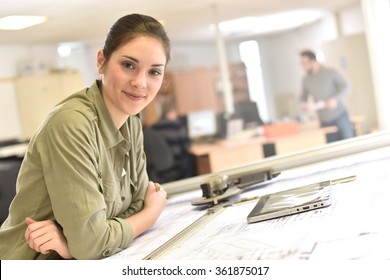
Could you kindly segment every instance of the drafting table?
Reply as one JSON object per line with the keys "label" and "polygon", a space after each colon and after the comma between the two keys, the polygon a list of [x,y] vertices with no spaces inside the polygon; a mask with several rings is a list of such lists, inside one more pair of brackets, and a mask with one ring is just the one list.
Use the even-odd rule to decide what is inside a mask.
{"label": "drafting table", "polygon": [[[169,195],[168,204],[155,226],[140,236],[125,250],[108,259],[188,259],[192,260],[241,259],[318,259],[326,260],[367,259],[390,259],[390,223],[387,222],[390,211],[390,132],[382,132],[349,140],[294,154],[270,158],[256,164],[224,172],[233,177],[245,172],[269,168],[282,172],[279,176],[267,183],[260,183],[256,186],[248,189],[232,200],[248,198],[247,202],[225,207],[215,207],[211,210],[191,205],[191,200],[202,195],[198,183],[205,177],[197,177],[164,185]],[[355,175],[356,180],[332,185],[332,202],[331,206],[281,218],[250,224],[245,219],[257,201],[249,199],[269,193],[327,180],[334,180]]]}

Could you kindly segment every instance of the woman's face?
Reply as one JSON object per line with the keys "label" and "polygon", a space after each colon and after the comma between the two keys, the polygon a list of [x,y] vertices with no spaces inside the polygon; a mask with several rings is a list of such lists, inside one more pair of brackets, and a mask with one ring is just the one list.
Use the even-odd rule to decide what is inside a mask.
{"label": "woman's face", "polygon": [[98,51],[97,63],[98,69],[102,79],[102,90],[103,99],[112,117],[114,122],[118,128],[123,125],[129,115],[134,115],[138,113],[148,105],[156,95],[162,84],[166,61],[166,57],[165,50],[161,42],[153,37],[141,36],[132,40],[113,52],[109,60],[103,65],[105,59],[102,50]]}

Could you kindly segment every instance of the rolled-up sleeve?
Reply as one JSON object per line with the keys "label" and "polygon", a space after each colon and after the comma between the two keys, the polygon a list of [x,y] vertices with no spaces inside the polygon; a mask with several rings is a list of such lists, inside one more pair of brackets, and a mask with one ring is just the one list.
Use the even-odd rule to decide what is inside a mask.
{"label": "rolled-up sleeve", "polygon": [[80,112],[69,110],[60,112],[53,116],[42,134],[42,138],[38,147],[42,163],[42,167],[46,184],[55,218],[62,227],[72,256],[78,259],[99,259],[113,254],[127,247],[132,240],[132,230],[130,225],[127,221],[120,218],[108,218],[106,212],[107,198],[104,194],[99,166],[99,153],[96,134],[92,120]]}

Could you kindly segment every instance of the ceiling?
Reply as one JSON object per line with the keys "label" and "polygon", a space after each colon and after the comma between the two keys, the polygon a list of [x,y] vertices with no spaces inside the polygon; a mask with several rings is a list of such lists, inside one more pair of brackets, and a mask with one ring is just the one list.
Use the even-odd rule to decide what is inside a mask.
{"label": "ceiling", "polygon": [[[209,28],[214,22],[234,19],[246,16],[259,16],[279,12],[297,9],[320,9],[325,11],[336,12],[342,9],[359,3],[359,0],[222,0],[199,0],[193,1],[173,0],[64,0],[0,0],[0,17],[12,15],[44,15],[48,17],[48,21],[36,26],[17,31],[0,31],[0,44],[39,44],[69,42],[94,42],[103,40],[108,29],[114,21],[125,14],[134,13],[141,13],[150,15],[164,22],[169,36],[173,42],[183,42],[209,40],[213,38],[213,31]],[[234,36],[240,36],[237,32]]]}

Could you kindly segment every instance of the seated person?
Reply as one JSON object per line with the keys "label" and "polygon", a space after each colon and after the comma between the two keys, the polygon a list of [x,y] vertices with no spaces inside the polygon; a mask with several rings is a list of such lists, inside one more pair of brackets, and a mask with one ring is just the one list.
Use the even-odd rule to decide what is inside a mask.
{"label": "seated person", "polygon": [[170,148],[174,158],[174,167],[178,170],[180,174],[177,179],[182,179],[194,176],[196,175],[196,167],[195,160],[194,156],[189,153],[188,150],[191,144],[191,142],[188,136],[186,127],[180,119],[176,111],[173,100],[166,100],[162,105],[162,111],[160,120],[152,126],[152,129],[159,132],[162,137],[163,137]]}

